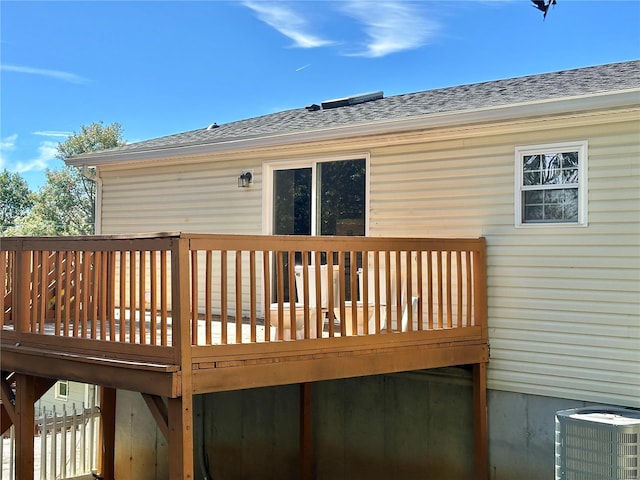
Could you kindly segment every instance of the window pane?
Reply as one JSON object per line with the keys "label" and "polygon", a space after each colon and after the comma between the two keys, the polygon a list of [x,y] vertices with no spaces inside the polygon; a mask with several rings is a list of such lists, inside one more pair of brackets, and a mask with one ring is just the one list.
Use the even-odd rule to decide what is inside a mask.
{"label": "window pane", "polygon": [[318,190],[320,195],[318,209],[318,221],[317,230],[319,235],[356,235],[361,236],[365,235],[365,195],[366,163],[364,159],[346,161],[324,162],[318,164]]}
{"label": "window pane", "polygon": [[311,235],[311,181],[312,175],[311,168],[300,168],[298,169],[278,170],[274,172],[273,186],[274,190],[273,207],[273,233],[277,235]]}
{"label": "window pane", "polygon": [[564,207],[565,211],[564,214],[565,220],[578,222],[578,188],[565,190],[565,200]]}
{"label": "window pane", "polygon": [[561,183],[561,171],[560,166],[561,162],[560,159],[559,154],[546,154],[544,157],[543,163],[542,184],[556,184]]}
{"label": "window pane", "polygon": [[523,199],[523,222],[574,222],[578,221],[578,192],[577,188],[568,188],[564,189],[552,189],[524,192]]}
{"label": "window pane", "polygon": [[524,211],[524,222],[532,222],[541,221],[543,218],[543,208],[540,204],[535,206],[525,206]]}
{"label": "window pane", "polygon": [[523,159],[523,172],[534,171],[540,171],[540,161],[541,155],[525,155]]}
{"label": "window pane", "polygon": [[568,152],[560,154],[562,155],[562,168],[567,169],[575,167],[579,166],[578,165],[578,152]]}

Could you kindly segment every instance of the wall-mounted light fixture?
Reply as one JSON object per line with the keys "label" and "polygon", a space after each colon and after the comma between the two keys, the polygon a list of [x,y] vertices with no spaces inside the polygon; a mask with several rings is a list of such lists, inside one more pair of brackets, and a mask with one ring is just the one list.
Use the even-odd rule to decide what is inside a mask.
{"label": "wall-mounted light fixture", "polygon": [[238,187],[241,188],[245,188],[250,186],[253,182],[253,174],[252,170],[243,170],[238,178]]}

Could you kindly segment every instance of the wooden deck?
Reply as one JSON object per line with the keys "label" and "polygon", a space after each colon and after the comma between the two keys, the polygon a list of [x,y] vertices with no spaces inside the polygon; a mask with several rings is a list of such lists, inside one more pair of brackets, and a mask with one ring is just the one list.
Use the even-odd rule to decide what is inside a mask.
{"label": "wooden deck", "polygon": [[[56,378],[101,385],[109,397],[118,388],[141,392],[169,442],[171,479],[193,478],[192,398],[194,394],[459,365],[474,365],[476,424],[476,461],[480,478],[486,478],[486,410],[484,369],[488,358],[486,315],[485,244],[483,239],[447,239],[160,234],[156,235],[46,238],[2,238],[0,259],[2,378],[2,432],[11,423],[17,424],[17,478],[32,478],[32,430],[26,429],[39,391]],[[103,459],[103,475],[112,475],[112,458]],[[105,442],[112,442],[106,427]]]}

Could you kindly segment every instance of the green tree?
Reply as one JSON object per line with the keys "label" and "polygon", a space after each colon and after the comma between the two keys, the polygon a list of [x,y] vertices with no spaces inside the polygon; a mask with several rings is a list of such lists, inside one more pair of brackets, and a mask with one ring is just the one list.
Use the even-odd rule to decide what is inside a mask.
{"label": "green tree", "polygon": [[17,173],[11,173],[4,169],[0,175],[0,235],[4,235],[7,230],[14,227],[17,219],[26,215],[33,204],[31,192],[26,181]]}
{"label": "green tree", "polygon": [[[92,168],[84,172],[77,168],[68,166],[58,170],[50,170],[46,171],[47,181],[33,197],[34,203],[29,214],[21,218],[14,228],[9,229],[9,235],[86,235],[94,233],[96,184],[93,179],[95,172]],[[118,122],[105,126],[100,122],[81,127],[80,132],[74,133],[63,142],[58,144],[56,157],[64,161],[69,157],[124,145],[121,126]]]}

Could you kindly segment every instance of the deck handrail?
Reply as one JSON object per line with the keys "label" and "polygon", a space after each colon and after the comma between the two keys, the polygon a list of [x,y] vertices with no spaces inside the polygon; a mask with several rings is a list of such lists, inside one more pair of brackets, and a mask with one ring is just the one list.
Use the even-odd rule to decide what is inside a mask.
{"label": "deck handrail", "polygon": [[[16,336],[16,341],[33,341],[34,335],[54,335],[74,349],[77,340],[98,342],[107,353],[128,352],[129,346],[144,347],[150,357],[181,359],[185,347],[315,339],[419,332],[430,330],[478,327],[486,339],[485,239],[436,239],[418,238],[274,236],[165,233],[150,235],[121,235],[74,237],[24,237],[0,239],[1,327]],[[318,265],[332,278],[324,282]],[[296,296],[296,280],[302,288]]]}

